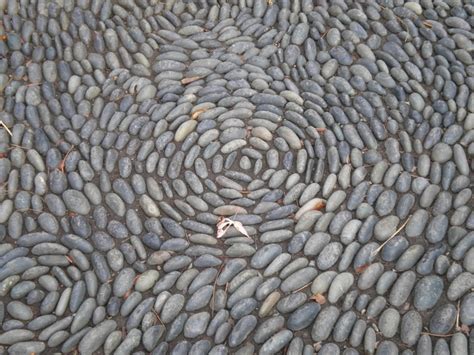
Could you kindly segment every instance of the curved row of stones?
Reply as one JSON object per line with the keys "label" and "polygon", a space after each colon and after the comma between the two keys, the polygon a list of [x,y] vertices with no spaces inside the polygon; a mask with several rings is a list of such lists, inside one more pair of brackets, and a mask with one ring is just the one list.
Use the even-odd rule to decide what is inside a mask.
{"label": "curved row of stones", "polygon": [[[340,354],[466,354],[474,352],[474,243],[471,180],[474,128],[473,5],[459,0],[407,2],[397,0],[377,1],[245,0],[213,1],[102,0],[0,1],[3,16],[0,47],[0,296],[1,352],[13,354],[39,353],[122,354]],[[216,225],[223,216],[242,223],[250,238],[231,227],[222,239],[216,239]]]}

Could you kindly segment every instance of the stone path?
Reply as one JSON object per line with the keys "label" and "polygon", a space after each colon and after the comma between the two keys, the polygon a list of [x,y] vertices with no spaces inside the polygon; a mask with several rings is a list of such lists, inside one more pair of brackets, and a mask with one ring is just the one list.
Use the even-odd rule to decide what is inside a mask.
{"label": "stone path", "polygon": [[[474,348],[474,222],[472,190],[474,142],[474,5],[469,1],[333,0],[112,0],[0,0],[0,35],[0,354],[315,354],[473,354]],[[217,228],[225,221],[233,225],[219,239]]]}

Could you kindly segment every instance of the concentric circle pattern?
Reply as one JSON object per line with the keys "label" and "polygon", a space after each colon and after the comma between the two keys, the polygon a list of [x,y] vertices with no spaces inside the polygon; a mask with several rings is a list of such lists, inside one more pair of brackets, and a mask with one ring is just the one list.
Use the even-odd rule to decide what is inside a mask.
{"label": "concentric circle pattern", "polygon": [[0,33],[0,354],[292,354],[405,354],[442,354],[463,355],[474,354],[474,222],[472,190],[474,142],[474,4],[470,1],[404,0],[0,0],[3,15]]}

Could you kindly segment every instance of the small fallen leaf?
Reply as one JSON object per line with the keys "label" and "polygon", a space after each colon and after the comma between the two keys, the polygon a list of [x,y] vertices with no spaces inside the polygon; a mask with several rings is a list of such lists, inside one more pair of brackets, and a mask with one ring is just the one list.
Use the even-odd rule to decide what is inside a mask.
{"label": "small fallen leaf", "polygon": [[326,205],[325,201],[321,201],[316,204],[315,205],[313,208],[313,210],[317,210],[319,211],[325,207]]}
{"label": "small fallen leaf", "polygon": [[319,351],[320,350],[322,346],[322,342],[320,341],[315,343],[314,342],[313,347],[315,351]]}
{"label": "small fallen leaf", "polygon": [[218,223],[217,224],[217,233],[216,238],[218,239],[222,238],[229,228],[232,226],[238,231],[242,234],[249,238],[250,238],[242,223],[238,221],[234,221],[228,218],[221,217]]}
{"label": "small fallen leaf", "polygon": [[314,198],[305,203],[298,211],[295,215],[295,220],[299,220],[300,217],[304,214],[309,211],[319,211],[325,207],[326,205],[326,201],[322,199],[318,198]]}
{"label": "small fallen leaf", "polygon": [[219,222],[217,224],[217,233],[216,238],[218,239],[222,237],[226,232],[229,227],[230,229],[231,224],[227,221],[225,220],[228,218],[220,218]]}
{"label": "small fallen leaf", "polygon": [[242,234],[249,238],[251,238],[250,237],[244,227],[242,223],[240,222],[234,221],[233,226]]}
{"label": "small fallen leaf", "polygon": [[364,264],[356,268],[355,271],[357,273],[361,273],[365,271],[369,266],[371,264],[366,263],[368,264]]}
{"label": "small fallen leaf", "polygon": [[191,83],[200,79],[202,78],[198,76],[193,76],[195,77],[190,77],[181,79],[181,83],[184,85]]}
{"label": "small fallen leaf", "polygon": [[206,111],[205,109],[200,109],[196,111],[197,112],[192,113],[191,117],[193,120],[197,119],[200,115]]}
{"label": "small fallen leaf", "polygon": [[313,300],[319,304],[321,304],[321,305],[326,303],[326,299],[322,294],[318,293],[316,293],[309,298],[312,300]]}

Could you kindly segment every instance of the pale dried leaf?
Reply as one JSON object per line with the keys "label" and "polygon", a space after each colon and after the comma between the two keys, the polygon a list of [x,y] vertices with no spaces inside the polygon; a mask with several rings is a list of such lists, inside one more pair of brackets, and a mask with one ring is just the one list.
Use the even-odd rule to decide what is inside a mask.
{"label": "pale dried leaf", "polygon": [[228,222],[224,220],[226,219],[221,219],[217,224],[217,233],[216,237],[217,239],[222,238],[228,229],[232,225]]}
{"label": "pale dried leaf", "polygon": [[193,77],[189,77],[181,79],[181,83],[184,85],[191,83],[197,80],[201,79],[201,77],[199,76],[195,76]]}
{"label": "pale dried leaf", "polygon": [[219,222],[217,224],[217,233],[216,238],[218,239],[224,236],[224,235],[228,229],[231,225],[232,224],[228,222],[226,218],[220,218]]}
{"label": "pale dried leaf", "polygon": [[226,232],[228,228],[224,228],[226,229],[218,229],[216,237],[218,239],[222,238]]}
{"label": "pale dried leaf", "polygon": [[233,221],[233,226],[242,234],[249,238],[251,238],[250,237],[247,232],[242,223],[237,221]]}
{"label": "pale dried leaf", "polygon": [[242,223],[237,221],[234,221],[228,218],[221,218],[217,224],[217,231],[216,238],[218,239],[223,237],[227,231],[231,226],[235,227],[237,231],[238,231],[247,237],[250,238]]}
{"label": "pale dried leaf", "polygon": [[370,265],[371,264],[367,263],[365,264],[364,264],[360,266],[355,269],[355,272],[359,274],[364,272]]}
{"label": "pale dried leaf", "polygon": [[319,304],[321,304],[321,305],[326,303],[326,297],[319,293],[316,293],[309,298],[312,300],[313,300]]}
{"label": "pale dried leaf", "polygon": [[192,112],[191,118],[194,120],[198,119],[200,115],[206,111],[205,109],[198,109],[198,110],[193,113]]}

